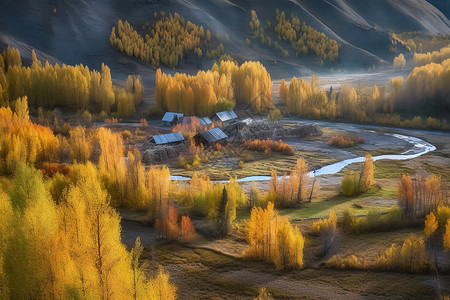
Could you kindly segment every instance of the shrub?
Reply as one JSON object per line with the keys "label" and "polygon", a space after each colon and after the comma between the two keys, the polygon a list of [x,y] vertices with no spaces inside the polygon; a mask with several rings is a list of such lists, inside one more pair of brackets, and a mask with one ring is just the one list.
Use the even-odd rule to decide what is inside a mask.
{"label": "shrub", "polygon": [[311,234],[318,235],[320,236],[320,240],[321,246],[320,255],[323,256],[327,254],[336,241],[338,236],[337,222],[337,218],[335,213],[332,209],[329,214],[329,217],[326,219],[322,219],[314,222],[311,228]]}
{"label": "shrub", "polygon": [[282,119],[283,116],[280,110],[278,109],[274,109],[270,111],[267,118],[268,121],[276,121]]}
{"label": "shrub", "polygon": [[349,171],[351,172],[346,173],[343,178],[341,182],[341,191],[343,195],[348,196],[352,196],[356,194],[357,194],[358,182],[358,177],[353,171]]}
{"label": "shrub", "polygon": [[92,115],[91,114],[88,110],[84,110],[82,114],[81,113],[81,118],[84,122],[89,123],[90,123],[92,119]]}
{"label": "shrub", "polygon": [[340,226],[346,231],[356,233],[370,232],[383,231],[395,229],[408,224],[404,218],[402,211],[398,206],[394,206],[385,214],[381,214],[373,210],[369,210],[368,214],[364,217],[356,217],[351,214],[348,210],[344,211],[344,215],[339,221]]}
{"label": "shrub", "polygon": [[363,269],[364,267],[364,263],[358,259],[355,255],[351,255],[344,257],[342,257],[335,255],[328,259],[328,260],[326,264],[327,267],[332,268],[345,270],[348,269]]}
{"label": "shrub", "polygon": [[124,130],[121,134],[123,140],[128,140],[132,138],[132,133],[130,131],[126,130]]}
{"label": "shrub", "polygon": [[342,180],[341,185],[341,192],[346,196],[350,196],[357,195],[363,193],[368,190],[370,186],[374,183],[374,167],[372,157],[370,154],[368,154],[362,167],[358,174],[351,172],[345,174]]}
{"label": "shrub", "polygon": [[145,118],[141,118],[140,121],[140,127],[148,127],[148,123],[146,119]]}
{"label": "shrub", "polygon": [[279,152],[283,154],[290,155],[294,155],[295,153],[294,149],[289,145],[280,140],[278,141],[273,141],[268,139],[266,140],[252,139],[254,140],[248,140],[244,141],[244,147],[249,150],[254,151],[261,152],[265,152],[266,150],[270,151]]}
{"label": "shrub", "polygon": [[343,147],[341,148],[351,147],[355,146],[357,144],[361,144],[365,143],[365,139],[362,137],[350,137],[338,136],[334,136],[328,141],[328,145],[332,146]]}

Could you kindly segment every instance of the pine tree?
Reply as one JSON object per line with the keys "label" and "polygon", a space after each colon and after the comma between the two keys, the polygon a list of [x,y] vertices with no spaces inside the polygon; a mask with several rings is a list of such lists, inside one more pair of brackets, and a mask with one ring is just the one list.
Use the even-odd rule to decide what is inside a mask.
{"label": "pine tree", "polygon": [[228,211],[227,207],[228,205],[228,196],[226,188],[224,186],[222,193],[222,197],[219,206],[218,210],[217,225],[217,231],[220,237],[224,237],[228,234],[230,229],[229,218],[230,217]]}

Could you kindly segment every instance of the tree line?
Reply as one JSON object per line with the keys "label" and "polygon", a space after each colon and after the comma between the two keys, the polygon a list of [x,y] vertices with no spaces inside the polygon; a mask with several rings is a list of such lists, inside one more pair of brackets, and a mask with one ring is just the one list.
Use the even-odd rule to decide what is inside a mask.
{"label": "tree line", "polygon": [[445,118],[441,120],[431,117],[422,120],[422,117],[418,116],[401,121],[401,113],[417,113],[435,115],[441,115],[445,112],[450,111],[450,103],[448,103],[450,92],[445,82],[446,74],[450,64],[450,59],[440,64],[433,63],[422,67],[416,67],[409,75],[405,81],[402,77],[391,78],[389,84],[389,92],[385,85],[379,87],[375,85],[369,89],[363,84],[356,88],[349,85],[342,85],[338,92],[331,90],[327,92],[319,87],[319,80],[317,76],[313,75],[309,84],[302,77],[299,81],[295,76],[288,85],[283,78],[279,87],[280,101],[286,105],[285,113],[319,119],[336,119],[351,120],[366,123],[372,122],[385,125],[404,127],[439,129],[449,130],[450,126]]}
{"label": "tree line", "polygon": [[271,89],[272,83],[270,75],[261,63],[257,62],[246,62],[239,66],[234,62],[228,61],[221,61],[220,64],[214,64],[210,71],[200,71],[194,76],[178,73],[173,76],[169,74],[162,73],[160,69],[157,70],[156,75],[155,95],[158,107],[165,111],[181,112],[187,115],[210,116],[216,112],[216,108],[221,101],[248,104],[252,106],[257,112],[266,111],[272,106],[272,94]]}
{"label": "tree line", "polygon": [[62,64],[50,65],[47,60],[44,65],[38,60],[34,51],[32,53],[32,67],[23,67],[19,51],[8,46],[0,57],[0,105],[7,106],[20,97],[27,96],[29,106],[49,108],[62,107],[98,112],[103,111],[107,113],[117,111],[120,116],[127,117],[133,113],[136,107],[143,99],[143,87],[139,77],[128,76],[125,90],[113,85],[109,67],[102,64],[101,71],[91,70],[86,66],[80,65],[73,66]]}

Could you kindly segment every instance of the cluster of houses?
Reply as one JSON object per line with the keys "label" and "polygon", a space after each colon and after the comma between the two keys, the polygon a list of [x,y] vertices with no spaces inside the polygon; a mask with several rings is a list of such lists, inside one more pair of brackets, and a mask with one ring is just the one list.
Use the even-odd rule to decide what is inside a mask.
{"label": "cluster of houses", "polygon": [[[224,123],[237,119],[237,114],[233,111],[221,111],[223,112],[218,112],[210,118],[208,117],[188,117],[181,113],[166,112],[162,119],[163,124],[166,126],[173,126],[180,123],[183,124],[189,124],[192,120],[197,119],[201,125],[205,125],[208,126],[212,124],[216,121],[220,121]],[[209,145],[226,141],[228,137],[221,129],[216,127],[211,129],[205,130],[197,134],[194,139],[197,144]],[[157,145],[162,145],[175,144],[184,142],[184,138],[180,132],[168,133],[170,134],[155,135],[151,138],[151,142]]]}

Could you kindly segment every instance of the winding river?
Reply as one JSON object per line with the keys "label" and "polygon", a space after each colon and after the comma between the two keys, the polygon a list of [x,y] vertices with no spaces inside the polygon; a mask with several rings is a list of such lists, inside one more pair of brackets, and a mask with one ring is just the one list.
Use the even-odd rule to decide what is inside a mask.
{"label": "winding river", "polygon": [[[413,159],[432,151],[436,150],[435,146],[421,139],[414,137],[398,134],[384,133],[407,142],[413,145],[411,148],[401,154],[383,155],[374,156],[372,161],[383,160],[404,160]],[[346,159],[320,168],[309,173],[310,177],[335,174],[339,172],[344,168],[350,164],[363,162],[366,157],[355,157],[357,158]],[[237,180],[237,182],[270,181],[272,176],[249,176]],[[190,177],[178,176],[171,176],[171,180],[183,181],[190,180]],[[224,183],[229,182],[226,180],[220,182]],[[280,175],[279,179],[281,179]]]}

